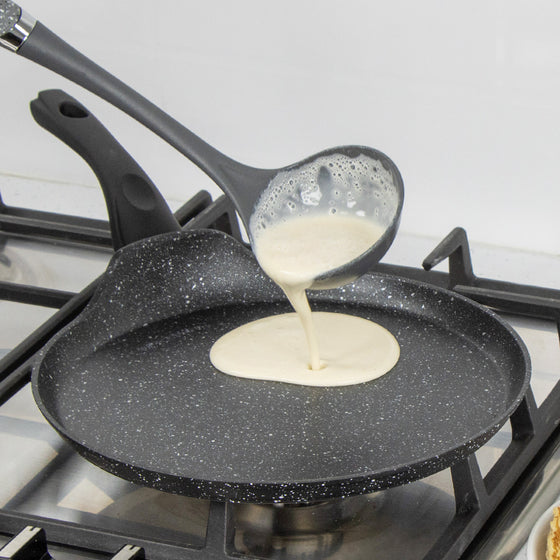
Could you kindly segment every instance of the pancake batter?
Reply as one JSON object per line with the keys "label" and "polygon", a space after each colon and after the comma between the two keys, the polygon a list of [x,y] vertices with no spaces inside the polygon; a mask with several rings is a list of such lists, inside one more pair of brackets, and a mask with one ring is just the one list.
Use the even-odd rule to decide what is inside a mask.
{"label": "pancake batter", "polygon": [[[305,290],[311,287],[315,278],[356,258],[376,243],[384,229],[368,220],[355,215],[319,214],[289,219],[262,230],[254,240],[254,251],[261,267],[285,292],[296,313],[271,317],[244,325],[225,335],[213,346],[210,356],[212,363],[223,372],[239,376],[321,386],[346,385],[371,380],[389,371],[399,358],[399,346],[394,337],[381,326],[361,318],[341,314],[311,313]],[[305,340],[299,321],[305,333]]]}
{"label": "pancake batter", "polygon": [[399,357],[399,345],[389,331],[374,322],[359,317],[336,313],[314,312],[313,317],[318,339],[321,345],[321,358],[323,366],[317,371],[308,368],[308,351],[297,314],[291,313],[268,317],[243,325],[221,337],[213,346],[210,356],[215,367],[227,373],[246,378],[270,380],[313,386],[339,386],[360,383],[380,377],[395,365]]}

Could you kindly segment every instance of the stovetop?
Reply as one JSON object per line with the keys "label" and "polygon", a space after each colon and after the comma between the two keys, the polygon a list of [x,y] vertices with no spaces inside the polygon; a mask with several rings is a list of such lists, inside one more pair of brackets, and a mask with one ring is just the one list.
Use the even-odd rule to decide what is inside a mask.
{"label": "stovetop", "polygon": [[[560,307],[560,260],[550,256],[482,246],[472,247],[472,260],[478,276],[472,274],[466,236],[459,228],[438,246],[437,240],[401,233],[378,269],[452,288],[498,310],[522,337],[529,351],[533,369],[531,390],[512,418],[488,443],[461,464],[405,486],[343,500],[302,506],[287,504],[265,505],[220,504],[165,493],[129,483],[95,467],[73,451],[44,420],[33,401],[29,384],[29,367],[36,352],[50,336],[79,313],[94,290],[95,279],[103,272],[112,252],[106,223],[98,220],[72,218],[5,207],[0,218],[0,348],[0,368],[0,544],[10,542],[0,556],[19,547],[30,559],[43,557],[47,546],[53,558],[275,558],[336,559],[397,558],[414,560],[511,558],[523,544],[536,518],[560,494],[558,426],[560,419],[560,352],[558,334]],[[213,202],[203,192],[176,212],[185,227],[217,227],[241,238],[232,209],[226,198]],[[420,267],[427,254],[426,269],[449,256],[449,273],[444,262],[431,271]]]}

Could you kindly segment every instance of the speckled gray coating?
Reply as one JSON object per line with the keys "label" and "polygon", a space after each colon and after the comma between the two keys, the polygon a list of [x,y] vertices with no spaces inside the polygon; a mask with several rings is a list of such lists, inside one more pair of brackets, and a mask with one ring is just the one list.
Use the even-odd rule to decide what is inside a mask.
{"label": "speckled gray coating", "polygon": [[0,0],[0,36],[10,31],[16,25],[19,20],[21,16],[21,8],[9,0]]}
{"label": "speckled gray coating", "polygon": [[249,320],[289,309],[281,293],[260,271],[250,252],[235,240],[217,231],[202,231],[162,235],[127,246],[116,254],[94,299],[80,317],[49,343],[33,371],[34,395],[46,419],[88,459],[120,477],[167,491],[209,499],[254,502],[305,502],[364,493],[409,482],[441,470],[473,452],[497,431],[524,396],[530,378],[528,355],[518,336],[493,313],[451,292],[386,275],[369,274],[342,289],[312,293],[313,308],[352,313],[378,321],[395,335],[401,346],[401,357],[395,369],[376,381],[348,387],[322,388],[236,378],[215,371],[207,356],[212,343],[225,332]]}

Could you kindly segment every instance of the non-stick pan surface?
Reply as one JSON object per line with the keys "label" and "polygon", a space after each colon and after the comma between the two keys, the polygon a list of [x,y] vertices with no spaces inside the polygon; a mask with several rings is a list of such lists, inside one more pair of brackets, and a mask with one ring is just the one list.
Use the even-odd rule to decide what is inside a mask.
{"label": "non-stick pan surface", "polygon": [[521,401],[529,383],[529,359],[520,338],[493,313],[463,297],[441,289],[387,275],[371,274],[344,288],[311,294],[312,308],[356,314],[376,321],[392,331],[401,345],[401,357],[395,368],[381,379],[353,386],[332,388],[310,387],[230,377],[214,369],[208,356],[211,345],[223,333],[250,320],[290,310],[281,292],[262,274],[248,249],[219,231],[202,231],[166,234],[132,244],[117,252],[94,298],[83,313],[46,346],[33,372],[33,392],[43,414],[86,458],[121,477],[167,491],[210,499],[257,502],[301,502],[368,492],[418,479],[448,466],[470,454],[495,433]]}

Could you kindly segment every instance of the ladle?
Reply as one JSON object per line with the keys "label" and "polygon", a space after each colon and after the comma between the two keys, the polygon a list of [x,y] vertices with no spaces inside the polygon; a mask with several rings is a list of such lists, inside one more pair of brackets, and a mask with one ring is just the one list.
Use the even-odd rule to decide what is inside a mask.
{"label": "ladle", "polygon": [[[402,178],[395,164],[384,154],[374,149],[360,146],[345,146],[326,150],[295,164],[279,169],[260,169],[241,164],[218,151],[138,93],[73,48],[10,0],[0,0],[0,45],[57,73],[94,93],[120,109],[151,130],[202,169],[232,200],[252,240],[251,219],[255,205],[262,196],[268,196],[267,188],[273,179],[287,176],[287,172],[296,172],[306,165],[317,169],[316,185],[324,202],[330,195],[329,189],[341,190],[340,178],[332,182],[329,168],[333,161],[342,161],[347,168],[353,167],[352,160],[360,161],[360,172],[358,178],[347,170],[342,180],[350,184],[342,185],[342,190],[352,201],[352,212],[359,212],[381,224],[386,231],[371,248],[354,260],[323,275],[315,280],[313,288],[331,287],[351,281],[369,270],[385,253],[394,239],[400,219],[404,195]],[[355,202],[355,193],[370,190],[368,209]],[[305,204],[296,196],[297,204]],[[320,210],[329,210],[326,204]]]}

